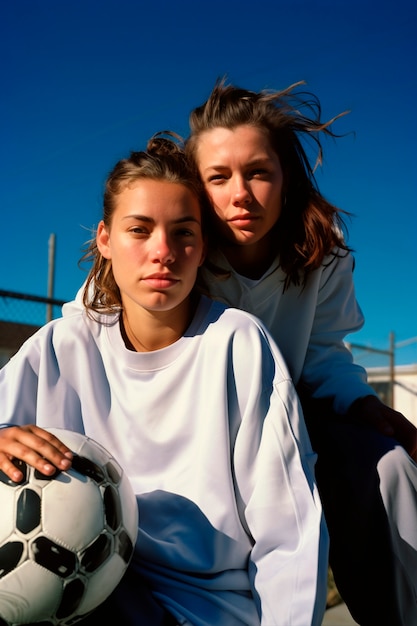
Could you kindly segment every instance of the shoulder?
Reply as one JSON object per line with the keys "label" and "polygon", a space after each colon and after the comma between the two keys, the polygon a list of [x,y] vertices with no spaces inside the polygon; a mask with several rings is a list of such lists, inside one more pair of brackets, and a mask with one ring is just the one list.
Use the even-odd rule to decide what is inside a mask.
{"label": "shoulder", "polygon": [[335,250],[333,254],[328,256],[324,259],[322,267],[320,269],[319,290],[323,295],[332,293],[336,291],[338,292],[353,291],[355,260],[352,253],[341,250]]}
{"label": "shoulder", "polygon": [[41,327],[35,334],[30,337],[24,345],[29,349],[36,346],[40,349],[45,349],[49,345],[54,351],[63,349],[65,347],[74,347],[83,343],[87,343],[94,337],[100,335],[102,327],[106,324],[114,323],[113,316],[106,316],[109,319],[101,319],[105,316],[92,320],[87,314],[86,311],[81,309],[77,311],[60,318],[55,319]]}
{"label": "shoulder", "polygon": [[86,333],[91,325],[89,319],[84,310],[79,310],[63,317],[55,319],[40,330],[46,336],[52,336],[56,338],[60,337],[64,338],[74,334],[83,336],[82,335]]}
{"label": "shoulder", "polygon": [[213,324],[215,323],[217,328],[223,332],[226,328],[231,332],[245,332],[252,331],[258,334],[262,335],[267,331],[260,320],[256,316],[241,309],[236,308],[217,300],[206,299],[211,303],[207,312],[207,319]]}
{"label": "shoulder", "polygon": [[340,248],[335,248],[332,253],[326,256],[323,261],[321,268],[324,273],[331,273],[345,271],[352,273],[354,269],[355,265],[355,259],[352,252],[339,249]]}
{"label": "shoulder", "polygon": [[273,365],[274,370],[280,373],[280,379],[290,379],[289,373],[283,357],[276,343],[264,324],[257,316],[240,309],[234,308],[217,301],[211,301],[209,315],[210,323],[207,328],[210,332],[210,339],[214,349],[221,344],[228,344],[232,358],[246,368],[260,366]]}

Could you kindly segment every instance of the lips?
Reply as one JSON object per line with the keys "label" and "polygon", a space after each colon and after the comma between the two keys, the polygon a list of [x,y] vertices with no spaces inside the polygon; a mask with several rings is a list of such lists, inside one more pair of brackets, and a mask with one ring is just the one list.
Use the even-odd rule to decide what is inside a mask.
{"label": "lips", "polygon": [[235,216],[229,219],[228,221],[232,223],[233,225],[238,226],[246,226],[251,224],[255,221],[259,219],[259,216],[253,214],[247,213]]}
{"label": "lips", "polygon": [[169,288],[176,285],[180,280],[173,275],[166,273],[156,273],[144,277],[142,280],[152,287],[156,289],[164,289]]}

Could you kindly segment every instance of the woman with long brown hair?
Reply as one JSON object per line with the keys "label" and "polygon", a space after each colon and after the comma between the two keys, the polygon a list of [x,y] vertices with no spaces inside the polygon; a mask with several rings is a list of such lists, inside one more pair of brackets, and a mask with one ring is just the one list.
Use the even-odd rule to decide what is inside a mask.
{"label": "woman with long brown hair", "polygon": [[[299,84],[280,91],[255,92],[218,81],[206,102],[192,111],[190,118],[191,132],[185,152],[198,169],[212,204],[212,221],[218,234],[209,251],[203,272],[212,297],[255,314],[264,322],[282,351],[301,398],[313,447],[318,452],[317,479],[330,534],[330,559],[337,585],[354,618],[362,625],[410,626],[417,623],[417,464],[417,430],[406,417],[382,403],[367,382],[366,371],[355,363],[343,339],[363,326],[364,318],[355,297],[353,278],[354,260],[347,242],[342,211],[329,202],[319,190],[313,171],[322,157],[322,137],[335,135],[331,127],[336,118],[323,122],[318,98],[302,92]],[[316,147],[317,162],[309,158],[309,147]]]}

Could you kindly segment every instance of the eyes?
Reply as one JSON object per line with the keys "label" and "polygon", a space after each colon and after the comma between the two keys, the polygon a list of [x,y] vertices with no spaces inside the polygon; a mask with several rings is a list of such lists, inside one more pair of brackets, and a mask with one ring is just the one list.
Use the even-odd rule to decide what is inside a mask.
{"label": "eyes", "polygon": [[[261,167],[249,169],[244,175],[246,180],[253,180],[251,179],[260,180],[269,180],[273,174],[273,173],[270,169]],[[227,171],[223,172],[219,172],[211,174],[207,178],[207,183],[220,184],[230,179],[232,176],[231,172]]]}
{"label": "eyes", "polygon": [[[196,231],[192,229],[181,226],[173,229],[170,235],[178,239],[184,239],[194,237],[197,235]],[[146,237],[152,234],[153,228],[148,225],[135,225],[127,229],[129,233],[135,236],[142,237]]]}

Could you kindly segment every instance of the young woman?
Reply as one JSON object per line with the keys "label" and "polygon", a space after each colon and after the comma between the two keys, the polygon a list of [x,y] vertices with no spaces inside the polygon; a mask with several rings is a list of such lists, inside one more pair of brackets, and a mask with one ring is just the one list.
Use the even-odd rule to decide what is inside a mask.
{"label": "young woman", "polygon": [[320,120],[320,105],[315,96],[298,93],[294,86],[280,92],[253,92],[218,81],[207,101],[190,114],[191,133],[185,150],[199,170],[212,204],[213,222],[219,234],[217,248],[209,251],[203,274],[213,298],[255,314],[264,322],[283,354],[303,402],[313,447],[318,452],[317,479],[330,532],[330,557],[336,583],[354,618],[362,625],[410,626],[417,623],[417,466],[409,455],[417,455],[417,430],[404,416],[381,403],[367,381],[364,369],[355,364],[343,341],[346,335],[360,329],[364,321],[353,290],[353,259],[344,238],[342,214],[321,195],[302,142],[315,140],[320,161],[322,154],[321,135],[333,135],[329,123]]}
{"label": "young woman", "polygon": [[5,428],[0,429],[0,469],[16,482],[23,479],[12,459],[22,459],[47,475],[71,465],[71,451],[43,428],[53,426],[83,432],[105,446],[122,464],[138,497],[139,531],[134,558],[117,590],[84,624],[108,623],[143,626],[186,624],[198,626],[320,625],[325,607],[327,572],[327,534],[314,480],[314,459],[295,390],[281,355],[262,324],[245,312],[233,310],[200,294],[194,286],[205,256],[205,192],[176,144],[159,135],[151,140],[146,152],[136,152],[116,165],[106,182],[103,217],[89,251],[93,262],[84,292],[84,308],[46,325],[26,342],[16,356],[0,371],[0,401]]}

